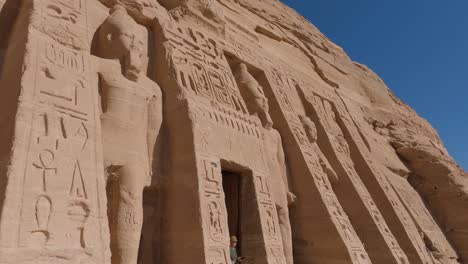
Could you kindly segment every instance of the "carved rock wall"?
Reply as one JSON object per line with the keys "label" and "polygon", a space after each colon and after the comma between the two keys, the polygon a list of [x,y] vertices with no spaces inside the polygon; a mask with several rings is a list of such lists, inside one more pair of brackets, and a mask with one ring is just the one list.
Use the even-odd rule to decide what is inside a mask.
{"label": "carved rock wall", "polygon": [[435,130],[409,107],[396,97],[378,76],[365,66],[352,61],[343,50],[297,13],[276,0],[188,0],[182,1],[126,0],[0,0],[0,213],[0,264],[27,263],[101,263],[124,264],[189,263],[231,264],[230,236],[237,236],[239,241],[235,249],[247,264],[342,263],[448,264],[468,263],[467,175],[449,155]]}

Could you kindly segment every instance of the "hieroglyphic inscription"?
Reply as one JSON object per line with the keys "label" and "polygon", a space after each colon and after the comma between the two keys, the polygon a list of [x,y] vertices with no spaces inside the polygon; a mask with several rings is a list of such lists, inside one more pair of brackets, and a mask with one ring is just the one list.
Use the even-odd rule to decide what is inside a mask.
{"label": "hieroglyphic inscription", "polygon": [[346,173],[345,177],[348,177],[352,185],[353,186],[348,186],[355,190],[359,196],[363,205],[370,214],[376,226],[379,230],[389,247],[395,256],[398,256],[398,260],[406,258],[395,238],[386,223],[380,211],[375,204],[370,194],[355,169],[353,160],[352,159],[349,144],[345,135],[337,120],[337,112],[334,103],[318,96],[308,96],[308,101],[314,110],[321,125],[325,127],[326,135],[326,139],[321,139],[329,141],[341,166]]}
{"label": "hieroglyphic inscription", "polygon": [[[97,92],[90,88],[89,80],[90,66],[89,62],[88,35],[89,28],[87,24],[86,0],[31,0],[23,4],[18,16],[21,21],[18,29],[24,43],[15,48],[15,54],[23,54],[24,58],[16,58],[23,66],[17,81],[22,84],[20,93],[25,97],[24,103],[16,104],[22,120],[16,123],[19,128],[14,140],[21,143],[21,159],[15,160],[15,172],[11,174],[15,179],[14,191],[18,194],[6,202],[7,214],[16,216],[14,223],[0,223],[1,244],[12,250],[14,257],[6,263],[47,262],[51,261],[67,263],[75,262],[106,263],[107,252],[105,214],[99,207],[104,197],[99,192],[103,186],[99,166],[101,151],[95,140],[99,126],[96,106]],[[37,257],[36,261],[25,261],[17,250],[26,251]],[[4,261],[4,252],[2,250],[0,263]]]}
{"label": "hieroglyphic inscription", "polygon": [[[326,131],[335,131],[335,134],[329,134],[330,141],[334,146],[336,152],[350,179],[366,201],[367,207],[371,209],[372,216],[382,234],[389,245],[395,245],[396,241],[393,235],[387,231],[388,227],[382,219],[383,215],[373,208],[377,206],[373,202],[369,192],[355,170],[354,163],[350,156],[350,145],[353,144],[358,148],[359,153],[367,163],[373,175],[382,189],[386,196],[390,205],[404,228],[410,237],[414,237],[411,241],[418,255],[417,257],[424,262],[428,262],[430,258],[425,249],[422,241],[414,224],[410,219],[409,215],[399,200],[394,191],[391,187],[388,179],[379,168],[374,165],[366,144],[362,139],[362,135],[357,130],[356,123],[350,115],[345,111],[345,107],[339,97],[331,94],[327,94],[327,99],[322,95],[316,94],[303,89],[306,99],[314,105],[314,110],[321,120],[324,126]],[[402,263],[408,262],[403,251],[398,244],[391,248],[398,261]],[[345,134],[350,135],[345,137]],[[377,191],[376,189],[371,191]]]}
{"label": "hieroglyphic inscription", "polygon": [[281,264],[285,263],[285,260],[283,250],[281,247],[274,246],[270,246],[268,250],[269,250],[270,254],[270,255],[273,259],[273,263],[276,264]]}
{"label": "hieroglyphic inscription", "polygon": [[[44,215],[46,201],[44,197],[47,197],[50,223],[55,223],[63,218],[65,228],[59,228],[53,224],[48,225],[47,236],[47,241],[40,242],[34,228],[29,237],[22,235],[22,243],[37,246],[53,245],[63,243],[73,248],[86,247],[85,229],[90,213],[90,197],[97,198],[94,193],[91,197],[87,186],[94,183],[87,182],[90,164],[83,160],[94,151],[87,147],[90,136],[88,126],[91,116],[88,109],[93,109],[93,92],[89,89],[86,70],[87,66],[86,58],[83,51],[78,51],[72,44],[67,43],[74,48],[65,47],[69,33],[54,35],[53,30],[45,32],[51,34],[52,39],[38,41],[35,95],[40,105],[35,118],[31,150],[31,170],[36,178],[26,177],[26,186],[41,186],[39,191],[27,193],[23,210],[31,211],[28,199],[40,199],[36,203],[36,215]],[[55,23],[69,24],[69,27],[78,26],[77,31],[82,30],[78,25],[84,25],[83,1],[66,1],[52,0],[44,3],[41,23],[49,27]],[[21,230],[28,230],[34,225],[23,221]],[[83,163],[87,165],[83,170]]]}
{"label": "hieroglyphic inscription", "polygon": [[49,197],[45,195],[39,195],[36,201],[35,210],[35,217],[37,228],[32,231],[33,240],[33,244],[40,246],[44,246],[50,238],[49,228],[49,224],[52,211],[52,203]]}
{"label": "hieroglyphic inscription", "polygon": [[[414,222],[412,221],[408,211],[404,206],[389,181],[389,177],[386,176],[383,169],[373,161],[373,158],[366,143],[363,138],[354,120],[345,109],[347,109],[345,105],[341,104],[339,100],[335,101],[334,109],[336,117],[340,120],[342,125],[341,129],[345,130],[346,129],[350,136],[350,141],[356,145],[359,151],[359,153],[363,158],[369,167],[373,176],[377,181],[388,200],[384,201],[390,204],[404,229],[411,238],[411,242],[418,255],[418,258],[425,262],[430,262],[432,258],[425,247],[424,242],[421,238],[420,233]],[[341,102],[345,102],[342,99]]]}
{"label": "hieroglyphic inscription", "polygon": [[208,207],[209,225],[210,229],[209,231],[211,240],[215,242],[222,242],[225,240],[226,232],[224,225],[225,220],[224,216],[224,205],[219,201],[209,201],[207,207]]}
{"label": "hieroglyphic inscription", "polygon": [[54,106],[56,110],[74,117],[79,118],[85,121],[89,118],[86,110],[92,102],[85,75],[85,62],[84,55],[80,52],[69,49],[55,43],[45,41],[41,42],[39,50],[40,52],[39,59],[40,65],[37,76],[38,90],[40,100],[44,103]]}
{"label": "hieroglyphic inscription", "polygon": [[55,18],[66,23],[77,24],[83,24],[84,15],[83,10],[84,5],[83,0],[52,0],[47,4],[45,5],[43,11],[45,15]]}
{"label": "hieroglyphic inscription", "polygon": [[260,68],[265,68],[266,62],[263,62],[268,59],[258,53],[262,49],[258,48],[256,53],[250,48],[243,43],[240,42],[236,37],[232,35],[228,35],[226,41],[222,43],[223,48],[228,51],[234,55],[238,58],[245,62],[247,62],[253,65],[260,66]]}
{"label": "hieroglyphic inscription", "polygon": [[207,195],[221,196],[222,192],[222,187],[221,176],[220,174],[221,170],[219,162],[215,161],[211,161],[208,159],[204,159],[200,161],[199,167],[201,177],[203,180],[203,184],[204,190]]}
{"label": "hieroglyphic inscription", "polygon": [[178,26],[165,32],[169,39],[170,49],[170,54],[174,69],[176,73],[179,86],[189,92],[209,100],[231,108],[241,113],[246,114],[247,110],[246,106],[241,96],[234,78],[223,52],[215,40],[206,36],[206,34],[191,28]]}
{"label": "hieroglyphic inscription", "polygon": [[337,199],[334,195],[327,194],[325,197],[326,204],[329,205],[331,214],[340,226],[345,238],[350,243],[350,247],[354,250],[353,251],[357,249],[358,251],[361,249],[362,245],[357,235],[351,225],[348,217],[341,207]]}
{"label": "hieroglyphic inscription", "polygon": [[293,80],[290,78],[285,77],[285,76],[278,71],[274,69],[273,69],[270,74],[275,86],[281,88],[276,90],[278,94],[277,100],[278,100],[282,108],[283,109],[288,112],[293,112],[294,110],[289,97],[287,93],[288,90],[292,90],[296,88],[291,86],[293,86]]}
{"label": "hieroglyphic inscription", "polygon": [[73,50],[69,50],[64,48],[59,45],[49,42],[45,43],[45,57],[49,63],[58,67],[77,74],[83,74],[85,69],[84,68],[84,57],[78,52]]}
{"label": "hieroglyphic inscription", "polygon": [[43,149],[39,154],[39,158],[38,156],[39,162],[37,163],[33,163],[33,164],[36,168],[40,170],[42,175],[41,184],[43,192],[46,193],[47,191],[47,183],[49,176],[53,176],[57,175],[57,167],[56,167],[51,164],[54,162],[55,158],[55,153],[52,151],[47,149]]}
{"label": "hieroglyphic inscription", "polygon": [[[64,243],[75,248],[84,245],[84,228],[90,213],[90,201],[83,169],[80,164],[81,155],[86,149],[86,142],[88,138],[88,133],[85,124],[82,120],[52,110],[50,111],[37,113],[37,120],[34,125],[33,143],[32,150],[33,156],[31,164],[31,177],[26,178],[26,186],[38,186],[37,190],[27,193],[25,201],[33,199],[34,209],[25,206],[23,210],[32,210],[35,215],[36,223],[22,223],[25,230],[31,229],[29,238],[23,237],[24,241],[29,241],[28,244],[34,246],[43,246]],[[51,222],[55,222],[63,217],[68,218],[69,222],[64,222],[66,230],[47,224]]]}
{"label": "hieroglyphic inscription", "polygon": [[222,106],[218,106],[208,107],[199,105],[195,107],[194,111],[197,117],[198,118],[202,118],[201,122],[210,122],[220,126],[229,128],[241,134],[261,139],[260,129],[261,125],[259,121],[251,116],[240,113],[230,108]]}
{"label": "hieroglyphic inscription", "polygon": [[70,187],[69,195],[72,197],[75,197],[79,199],[87,199],[88,197],[86,193],[86,190],[82,173],[82,169],[81,169],[79,161],[77,160],[74,167],[72,179]]}
{"label": "hieroglyphic inscription", "polygon": [[204,208],[203,219],[208,234],[207,249],[214,255],[210,257],[210,261],[217,264],[221,263],[225,264],[229,263],[226,258],[225,253],[227,252],[229,243],[229,234],[227,220],[227,211],[224,199],[224,194],[222,185],[221,168],[220,162],[219,160],[201,157],[198,163],[199,173],[203,190],[202,194],[203,196],[201,200]]}
{"label": "hieroglyphic inscription", "polygon": [[269,245],[281,246],[282,244],[278,217],[275,206],[273,202],[271,190],[271,186],[268,178],[263,175],[259,174],[254,174],[257,197],[260,208],[260,213],[262,217],[263,221],[264,235],[266,240],[268,241]]}
{"label": "hieroglyphic inscription", "polygon": [[227,249],[223,248],[216,248],[214,247],[208,250],[208,262],[206,263],[213,264],[226,264],[226,263],[230,264],[231,262],[229,256],[228,258],[228,254]]}
{"label": "hieroglyphic inscription", "polygon": [[54,40],[58,43],[77,49],[84,50],[88,49],[89,47],[86,40],[87,33],[85,13],[85,0],[49,0],[47,1],[41,1],[42,3],[38,5],[41,9],[37,10],[40,15],[38,22],[32,25],[40,31]]}
{"label": "hieroglyphic inscription", "polygon": [[294,81],[290,80],[285,83],[286,78],[282,76],[278,71],[271,70],[268,74],[273,93],[281,108],[281,110],[287,122],[296,142],[300,149],[305,160],[307,166],[313,178],[313,181],[323,200],[326,206],[331,218],[342,238],[346,243],[355,263],[370,263],[370,260],[360,240],[350,222],[349,218],[343,210],[333,190],[330,182],[325,171],[324,162],[320,160],[323,154],[318,153],[319,149],[315,142],[310,141],[303,125],[298,115],[293,108],[291,103],[291,99],[285,91],[285,85],[292,85]]}

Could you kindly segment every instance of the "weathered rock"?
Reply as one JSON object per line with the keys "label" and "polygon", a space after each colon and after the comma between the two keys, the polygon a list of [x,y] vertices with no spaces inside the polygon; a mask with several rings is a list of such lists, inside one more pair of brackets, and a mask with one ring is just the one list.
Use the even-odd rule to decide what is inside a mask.
{"label": "weathered rock", "polygon": [[435,130],[409,107],[396,98],[379,77],[365,66],[355,62],[299,14],[275,0],[179,0],[0,0],[0,260],[0,264],[52,263],[141,264],[166,263],[230,264],[230,236],[238,237],[237,251],[246,263],[381,263],[410,264],[465,263],[468,258],[468,188],[467,175],[448,154]]}

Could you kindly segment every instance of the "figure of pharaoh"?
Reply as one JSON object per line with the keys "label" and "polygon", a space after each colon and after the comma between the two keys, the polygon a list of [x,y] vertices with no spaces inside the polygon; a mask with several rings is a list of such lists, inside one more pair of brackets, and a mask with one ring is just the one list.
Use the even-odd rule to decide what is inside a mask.
{"label": "figure of pharaoh", "polygon": [[272,127],[273,123],[269,114],[269,107],[267,98],[265,96],[262,88],[255,78],[251,75],[245,63],[240,63],[234,73],[234,75],[241,91],[245,93],[244,99],[251,114],[257,114],[261,121],[264,127],[268,128]]}
{"label": "figure of pharaoh", "polygon": [[292,234],[289,216],[289,207],[295,202],[296,198],[294,194],[289,189],[289,184],[285,157],[282,145],[281,137],[278,131],[269,126],[264,131],[264,143],[266,150],[266,154],[268,170],[272,187],[272,191],[277,211],[285,256],[286,258],[287,264],[293,264]]}
{"label": "figure of pharaoh", "polygon": [[108,203],[110,207],[108,211],[110,223],[112,259],[112,264],[137,264],[137,259],[143,219],[143,188],[151,182],[152,173],[153,155],[156,151],[156,142],[162,122],[162,97],[160,88],[157,84],[146,76],[146,67],[144,60],[147,50],[147,32],[145,28],[137,24],[123,6],[117,5],[110,10],[110,15],[103,23],[97,33],[95,50],[94,64],[97,68],[102,108],[101,122],[102,126],[102,139],[104,151],[104,165],[111,178],[115,179]]}
{"label": "figure of pharaoh", "polygon": [[304,115],[300,115],[299,118],[300,119],[308,137],[310,143],[313,150],[318,156],[320,164],[323,170],[327,175],[329,179],[332,183],[338,183],[338,177],[336,173],[317,144],[318,136],[317,129],[315,123],[308,117]]}

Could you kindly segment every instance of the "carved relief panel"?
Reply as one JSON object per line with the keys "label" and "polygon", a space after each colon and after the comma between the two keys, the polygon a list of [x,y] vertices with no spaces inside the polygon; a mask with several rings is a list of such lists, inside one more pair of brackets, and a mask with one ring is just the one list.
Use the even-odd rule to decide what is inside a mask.
{"label": "carved relief panel", "polygon": [[[20,217],[16,223],[2,223],[3,238],[8,237],[7,232],[17,234],[17,239],[11,235],[8,242],[16,247],[39,251],[46,250],[67,250],[82,261],[95,261],[106,264],[108,257],[107,224],[105,220],[103,173],[100,162],[99,129],[97,114],[97,92],[89,84],[90,68],[86,34],[86,9],[84,0],[51,0],[45,1],[33,0],[30,6],[23,6],[24,16],[31,16],[29,26],[40,31],[28,30],[29,37],[26,46],[29,53],[26,57],[23,78],[34,76],[34,80],[21,80],[25,103],[20,103],[18,111],[23,113],[22,120],[18,125],[22,130],[15,140],[26,142],[24,159],[16,159],[14,163],[25,162],[21,165],[15,164],[16,171],[12,172],[13,177],[21,177],[10,182],[19,185],[6,188],[17,188],[19,200],[8,200],[5,208],[11,209],[14,203]],[[55,252],[55,256],[60,257],[64,252]],[[15,254],[14,258],[26,257]],[[13,215],[17,213],[4,211]]]}
{"label": "carved relief panel", "polygon": [[48,0],[46,1],[38,1],[34,4],[41,8],[40,13],[37,13],[38,21],[32,25],[51,38],[61,44],[72,48],[84,50],[89,49],[89,46],[87,42],[86,16],[85,12],[86,8],[86,0]]}
{"label": "carved relief panel", "polygon": [[[64,243],[73,247],[87,248],[87,236],[99,231],[94,229],[98,223],[94,223],[88,228],[88,219],[92,214],[96,215],[99,211],[99,192],[97,160],[94,142],[96,137],[93,112],[91,112],[94,94],[88,85],[84,76],[85,60],[82,54],[45,41],[40,58],[41,63],[36,76],[36,98],[41,104],[41,110],[36,114],[31,141],[30,158],[31,162],[26,171],[25,184],[24,188],[30,190],[25,193],[23,213],[33,213],[37,221],[37,230],[31,229],[32,223],[25,218],[22,229],[22,244],[34,246],[46,246],[59,245]],[[68,228],[56,224],[67,222]],[[28,203],[36,204],[34,209],[29,208]],[[32,190],[39,186],[36,192]],[[48,221],[47,226],[44,219]],[[31,232],[30,236],[25,234]]]}
{"label": "carved relief panel", "polygon": [[330,215],[331,220],[336,227],[341,237],[345,242],[351,255],[355,263],[370,263],[370,260],[360,240],[350,222],[348,217],[342,208],[336,197],[329,180],[325,171],[324,162],[319,161],[323,155],[320,151],[315,142],[311,142],[298,114],[292,105],[291,98],[286,91],[288,90],[287,86],[291,85],[295,86],[294,80],[290,80],[275,70],[271,70],[268,74],[273,93],[287,122],[289,130],[292,132],[295,142],[299,147],[306,162],[307,167],[313,178],[313,181]]}
{"label": "carved relief panel", "polygon": [[201,186],[201,197],[203,224],[205,232],[208,257],[208,263],[220,264],[221,263],[228,264],[229,260],[227,257],[229,253],[228,249],[229,243],[229,232],[227,220],[227,211],[224,199],[225,199],[222,184],[221,165],[219,160],[204,157],[200,157],[198,163],[199,174],[199,179]]}
{"label": "carved relief panel", "polygon": [[[419,261],[428,262],[431,258],[427,253],[422,240],[418,238],[419,236],[414,224],[411,221],[408,213],[399,200],[392,188],[387,177],[383,173],[373,162],[368,152],[367,146],[354,121],[345,109],[346,106],[340,103],[339,97],[334,96],[335,100],[332,102],[319,95],[306,92],[305,98],[312,104],[315,112],[325,129],[339,161],[344,166],[345,170],[365,201],[366,205],[379,229],[394,252],[399,261],[406,261],[405,254],[397,240],[390,230],[384,218],[389,216],[388,212],[384,215],[380,212],[369,191],[378,193],[378,189],[367,190],[363,181],[364,180],[368,182],[375,180],[366,178],[361,179],[351,156],[350,148],[353,143],[358,147],[359,154],[354,153],[355,157],[359,155],[363,157],[362,161],[367,163],[370,169],[369,173],[375,178],[377,184],[379,184],[395,214],[408,234],[417,239],[411,239],[412,249],[404,248],[407,253],[409,250],[414,251],[413,255],[408,255],[410,261]],[[398,240],[404,239],[401,234],[394,233],[399,236]],[[392,228],[395,228],[395,222],[393,222]]]}
{"label": "carved relief panel", "polygon": [[[165,35],[168,40],[166,45],[171,64],[171,70],[174,77],[177,81],[181,96],[194,103],[189,105],[197,123],[213,124],[213,126],[206,126],[200,127],[200,134],[206,134],[210,131],[216,134],[217,139],[221,135],[230,135],[233,131],[236,138],[240,135],[249,137],[253,142],[261,139],[260,129],[261,125],[259,120],[249,115],[246,104],[241,95],[235,79],[221,46],[216,40],[207,33],[179,24],[175,24],[165,30]],[[204,138],[201,142],[197,142],[203,151],[209,151],[211,145],[203,142]],[[227,145],[222,148],[228,149]]]}
{"label": "carved relief panel", "polygon": [[169,40],[171,58],[174,64],[173,67],[179,84],[185,91],[219,104],[243,113],[247,113],[245,104],[243,101],[229,66],[222,50],[218,43],[206,33],[187,27],[179,25],[174,25],[174,28],[167,28],[166,35]]}
{"label": "carved relief panel", "polygon": [[254,172],[254,181],[259,209],[264,239],[266,243],[267,253],[267,257],[275,263],[286,263],[283,246],[277,211],[273,199],[270,181],[266,176]]}
{"label": "carved relief panel", "polygon": [[[340,124],[340,117],[336,107],[335,103],[312,93],[306,93],[305,98],[312,108],[318,123],[325,129],[325,137],[320,140],[328,140],[336,157],[339,164],[335,164],[335,166],[341,165],[344,175],[347,179],[341,179],[345,185],[348,179],[352,185],[344,187],[354,189],[361,201],[355,203],[362,203],[362,209],[369,213],[372,219],[371,220],[379,230],[387,245],[398,262],[407,262],[405,254],[400,247],[396,239],[390,230],[380,211],[374,202],[372,197],[355,168],[355,165],[351,155],[350,144],[347,137]],[[367,236],[365,233],[361,235]]]}

